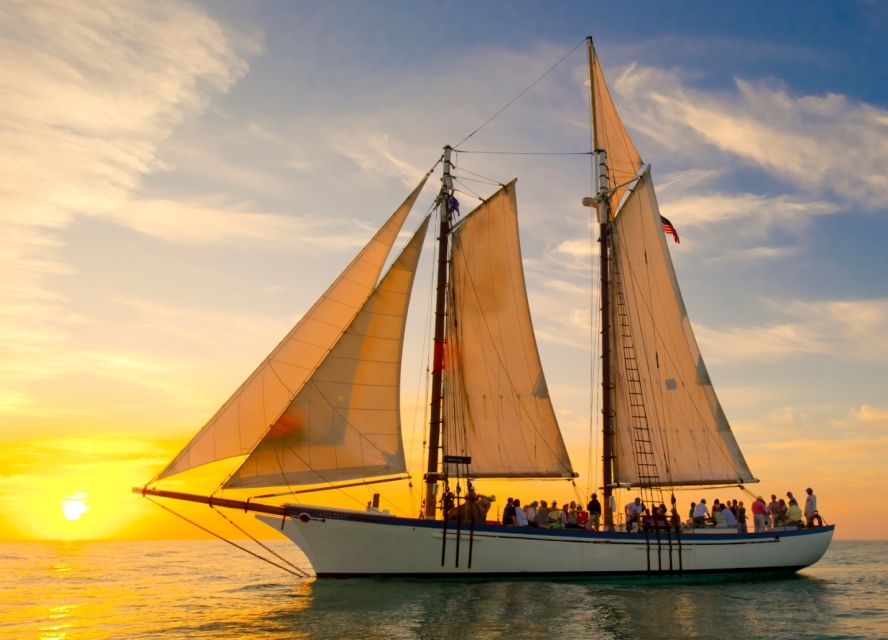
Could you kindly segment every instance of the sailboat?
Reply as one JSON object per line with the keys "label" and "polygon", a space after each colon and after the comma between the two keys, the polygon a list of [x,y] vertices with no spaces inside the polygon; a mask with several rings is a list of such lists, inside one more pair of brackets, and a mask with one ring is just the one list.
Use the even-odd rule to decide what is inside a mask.
{"label": "sailboat", "polygon": [[[400,371],[409,298],[431,214],[427,215],[383,276],[382,271],[404,222],[428,179],[427,174],[321,297],[189,443],[151,482],[133,492],[253,512],[300,547],[319,578],[376,576],[443,577],[586,577],[635,575],[660,577],[741,572],[792,572],[816,562],[830,545],[835,525],[744,533],[671,523],[635,531],[619,526],[614,491],[631,488],[651,507],[668,501],[675,516],[675,488],[741,485],[755,482],[714,390],[695,339],[672,264],[648,164],[641,160],[609,93],[591,37],[587,41],[591,105],[594,194],[581,200],[595,210],[600,233],[602,463],[603,528],[599,530],[504,526],[485,518],[490,499],[478,489],[485,479],[576,478],[550,399],[532,324],[519,241],[516,181],[503,185],[471,212],[458,216],[451,146],[440,156],[441,186],[431,211],[437,212],[437,273],[424,496],[418,517],[400,517],[371,508],[358,510],[312,505],[292,501],[305,491],[405,480],[407,473],[400,414]],[[262,491],[246,500],[174,491],[162,486],[168,478],[223,459],[237,463],[218,488]]]}

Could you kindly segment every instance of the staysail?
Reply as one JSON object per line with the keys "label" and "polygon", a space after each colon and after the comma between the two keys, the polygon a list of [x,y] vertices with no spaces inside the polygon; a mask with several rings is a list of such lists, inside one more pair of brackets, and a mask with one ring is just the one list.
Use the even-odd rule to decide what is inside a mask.
{"label": "staysail", "polygon": [[[740,450],[716,395],[696,342],[672,265],[649,172],[644,171],[616,215],[612,227],[613,262],[611,308],[614,315],[615,389],[616,433],[614,474],[616,483],[674,485],[696,485],[753,482],[754,478]],[[658,480],[648,480],[651,471],[639,471],[635,453],[640,432],[648,431],[656,460]]]}
{"label": "staysail", "polygon": [[165,478],[211,462],[250,453],[262,437],[278,419],[351,322],[372,291],[403,223],[426,182],[427,175],[323,295],[231,397],[160,474],[157,479]]}
{"label": "staysail", "polygon": [[429,221],[428,216],[327,356],[239,469],[226,483],[226,487],[262,487],[323,483],[401,473],[406,470],[400,423],[400,368],[406,316],[415,273]]}
{"label": "staysail", "polygon": [[574,475],[549,396],[537,348],[527,299],[518,232],[515,181],[501,189],[468,215],[453,229],[445,370],[445,386],[449,395],[444,407],[444,450],[447,455],[470,456],[469,474],[475,477],[570,477]]}

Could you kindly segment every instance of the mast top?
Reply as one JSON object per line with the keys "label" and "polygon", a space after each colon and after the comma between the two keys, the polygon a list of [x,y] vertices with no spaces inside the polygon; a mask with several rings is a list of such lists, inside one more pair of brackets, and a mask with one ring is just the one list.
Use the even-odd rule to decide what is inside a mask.
{"label": "mast top", "polygon": [[443,149],[443,158],[442,183],[442,190],[452,191],[453,187],[451,170],[452,172],[452,164],[451,160],[452,148],[450,145],[445,145]]}

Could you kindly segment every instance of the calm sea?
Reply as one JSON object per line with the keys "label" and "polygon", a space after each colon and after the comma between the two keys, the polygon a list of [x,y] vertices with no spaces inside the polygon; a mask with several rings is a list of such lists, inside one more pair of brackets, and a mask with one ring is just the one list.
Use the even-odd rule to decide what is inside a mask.
{"label": "calm sea", "polygon": [[[0,637],[53,639],[150,638],[460,638],[550,638],[871,638],[888,637],[888,542],[835,542],[819,564],[791,577],[761,581],[739,580],[721,584],[662,584],[525,581],[467,583],[384,580],[317,581],[295,578],[218,542],[162,542],[0,543]],[[298,565],[308,566],[300,552],[286,541],[272,545]]]}

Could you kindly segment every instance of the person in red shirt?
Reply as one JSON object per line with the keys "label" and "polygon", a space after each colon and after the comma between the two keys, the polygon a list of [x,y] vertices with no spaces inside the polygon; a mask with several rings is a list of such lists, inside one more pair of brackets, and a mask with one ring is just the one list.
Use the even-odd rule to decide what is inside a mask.
{"label": "person in red shirt", "polygon": [[766,516],[767,512],[767,506],[762,497],[759,495],[752,505],[752,510],[754,522],[754,528],[755,532],[763,532],[767,530],[767,520]]}
{"label": "person in red shirt", "polygon": [[577,527],[585,529],[587,527],[589,520],[589,512],[583,508],[581,504],[578,504],[576,510],[576,523]]}

